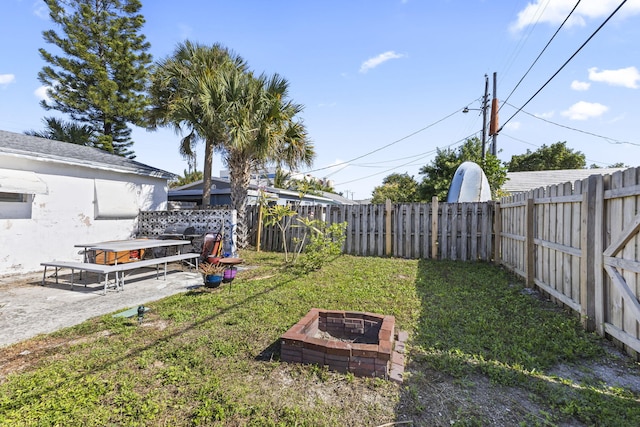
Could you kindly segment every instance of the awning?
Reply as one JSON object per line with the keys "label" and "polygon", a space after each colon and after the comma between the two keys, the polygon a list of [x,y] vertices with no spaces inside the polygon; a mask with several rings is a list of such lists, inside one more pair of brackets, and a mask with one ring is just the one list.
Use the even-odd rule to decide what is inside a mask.
{"label": "awning", "polygon": [[128,182],[113,181],[94,179],[95,188],[95,213],[96,219],[118,219],[133,218],[137,217],[139,210],[136,185]]}
{"label": "awning", "polygon": [[5,169],[0,169],[0,192],[9,193],[36,194],[48,194],[48,188],[45,182],[40,179],[35,172]]}

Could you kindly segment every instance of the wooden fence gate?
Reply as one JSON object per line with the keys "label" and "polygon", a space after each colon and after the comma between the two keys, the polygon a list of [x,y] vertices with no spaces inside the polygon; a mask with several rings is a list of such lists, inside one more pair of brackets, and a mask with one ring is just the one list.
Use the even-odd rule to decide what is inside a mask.
{"label": "wooden fence gate", "polygon": [[529,286],[536,286],[547,293],[555,300],[580,314],[585,328],[613,338],[633,356],[640,355],[640,277],[640,168],[632,168],[609,175],[593,175],[584,180],[547,187],[503,198],[497,210],[501,226],[497,240],[500,263],[524,278]]}

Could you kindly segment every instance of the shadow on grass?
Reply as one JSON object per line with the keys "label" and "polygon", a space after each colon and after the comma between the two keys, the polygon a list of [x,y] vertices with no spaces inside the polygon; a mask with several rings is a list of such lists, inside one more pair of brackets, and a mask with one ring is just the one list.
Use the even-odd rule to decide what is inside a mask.
{"label": "shadow on grass", "polygon": [[416,425],[554,425],[559,422],[578,422],[590,425],[640,425],[639,396],[630,391],[601,384],[580,384],[568,379],[548,374],[554,366],[561,364],[575,364],[605,356],[598,338],[583,331],[576,317],[554,305],[525,294],[521,283],[502,269],[488,263],[421,260],[416,277],[416,292],[422,302],[416,329],[410,338],[406,380],[403,384],[396,414],[398,420],[411,421]]}
{"label": "shadow on grass", "polygon": [[276,361],[280,361],[280,339],[277,339],[268,346],[261,351],[253,360],[267,362]]}
{"label": "shadow on grass", "polygon": [[[293,279],[279,281],[268,287],[247,297],[237,301],[226,307],[222,308],[214,314],[194,322],[188,324],[188,326],[178,329],[146,344],[131,347],[120,355],[102,363],[92,367],[90,370],[67,376],[66,382],[73,383],[80,380],[88,375],[97,374],[108,369],[111,366],[116,365],[125,360],[139,355],[150,349],[167,343],[190,331],[198,328],[205,324],[214,320],[250,302],[263,297],[295,280]],[[12,399],[9,406],[15,408],[22,406],[37,396],[44,395],[54,392],[59,387],[54,383],[49,386],[35,388]],[[139,327],[136,317],[132,320],[128,319],[120,323],[120,327],[128,330]],[[261,353],[265,359],[258,360],[270,360],[271,355],[267,358],[268,353],[274,354],[276,350],[275,348],[278,342],[275,342]],[[198,293],[205,294],[208,292],[191,291],[178,296],[183,296],[187,294],[190,297],[195,297]],[[102,318],[108,322],[114,321],[111,315],[107,315]]]}

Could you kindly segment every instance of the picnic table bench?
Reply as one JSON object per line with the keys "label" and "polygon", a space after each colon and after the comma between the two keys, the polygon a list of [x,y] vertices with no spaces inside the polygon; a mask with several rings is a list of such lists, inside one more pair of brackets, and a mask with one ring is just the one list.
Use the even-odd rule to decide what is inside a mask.
{"label": "picnic table bench", "polygon": [[99,264],[85,262],[57,261],[42,262],[41,265],[45,267],[43,275],[42,284],[44,287],[46,277],[47,267],[55,267],[55,273],[56,283],[58,283],[58,270],[62,268],[67,268],[71,269],[71,290],[74,286],[74,276],[75,270],[96,273],[104,275],[104,291],[105,295],[109,285],[109,274],[115,273],[115,278],[114,287],[118,290],[124,290],[125,272],[143,267],[156,266],[156,279],[159,279],[160,265],[164,265],[164,280],[166,280],[167,268],[167,263],[185,260],[195,260],[195,265],[197,270],[199,254],[193,253],[180,254],[142,260],[128,263],[111,265]]}
{"label": "picnic table bench", "polygon": [[[113,265],[89,262],[63,261],[51,261],[39,263],[44,267],[42,283],[44,287],[46,277],[47,267],[54,267],[55,271],[56,283],[58,283],[58,270],[62,268],[67,268],[71,269],[71,290],[74,286],[74,276],[75,270],[97,273],[104,275],[104,293],[105,295],[110,284],[109,276],[112,272],[116,275],[113,285],[117,290],[124,290],[124,285],[126,274],[125,272],[143,267],[156,266],[156,279],[159,279],[160,266],[164,264],[164,280],[166,280],[167,268],[167,264],[171,262],[184,261],[194,261],[195,268],[198,269],[198,260],[201,254],[195,253],[186,253],[182,254],[178,254],[140,260],[124,263],[117,263]],[[186,242],[177,240],[171,241],[158,241],[137,239],[139,240],[135,241],[105,242],[101,244],[79,245],[114,252],[123,248],[129,249],[135,247],[158,247],[174,245],[178,246],[182,245]]]}

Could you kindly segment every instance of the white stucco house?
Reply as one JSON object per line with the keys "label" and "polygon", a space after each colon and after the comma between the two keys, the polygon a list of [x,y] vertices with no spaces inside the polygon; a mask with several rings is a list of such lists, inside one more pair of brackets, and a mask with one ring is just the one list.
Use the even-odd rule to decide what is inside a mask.
{"label": "white stucco house", "polygon": [[76,244],[131,238],[135,235],[139,211],[166,210],[168,195],[168,180],[175,176],[171,173],[94,148],[4,131],[0,131],[0,276],[41,271],[40,262],[55,260],[83,260]]}

